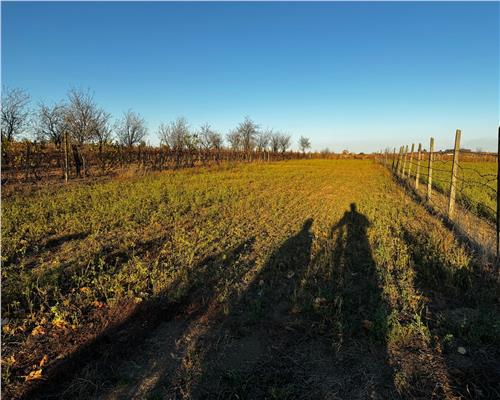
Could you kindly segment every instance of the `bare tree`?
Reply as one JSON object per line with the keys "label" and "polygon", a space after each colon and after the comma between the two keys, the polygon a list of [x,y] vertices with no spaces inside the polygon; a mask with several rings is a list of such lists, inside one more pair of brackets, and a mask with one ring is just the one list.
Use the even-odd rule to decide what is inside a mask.
{"label": "bare tree", "polygon": [[30,113],[28,106],[30,101],[30,97],[24,90],[15,88],[11,89],[4,87],[2,91],[1,118],[1,136],[2,140],[12,141],[26,129],[29,123]]}
{"label": "bare tree", "polygon": [[102,109],[97,106],[90,91],[85,91],[78,89],[71,89],[68,94],[69,102],[66,111],[65,123],[69,132],[79,145],[96,139],[99,140],[98,136],[103,134],[103,130],[104,122],[109,120],[109,115]]}
{"label": "bare tree", "polygon": [[290,148],[291,144],[291,136],[286,134],[279,134],[279,147],[281,152],[284,153]]}
{"label": "bare tree", "polygon": [[240,136],[241,140],[241,145],[242,149],[246,152],[250,152],[255,148],[255,143],[259,128],[259,126],[252,121],[249,117],[245,117],[244,121],[238,125],[237,130]]}
{"label": "bare tree", "polygon": [[35,134],[37,139],[50,142],[57,146],[61,146],[65,125],[65,120],[66,110],[65,105],[56,103],[50,106],[43,103],[40,103],[37,111],[35,125]]}
{"label": "bare tree", "polygon": [[205,122],[205,124],[201,126],[200,130],[198,133],[198,139],[200,144],[203,149],[208,150],[217,150],[221,148],[223,141],[222,137],[219,133],[212,130],[209,124]]}
{"label": "bare tree", "polygon": [[113,136],[112,131],[110,124],[111,115],[103,110],[99,109],[96,114],[95,119],[95,124],[93,132],[93,140],[98,142],[100,151],[102,151],[102,146],[106,144],[110,144],[113,140]]}
{"label": "bare tree", "polygon": [[256,139],[256,147],[259,152],[261,152],[267,150],[267,149],[270,144],[273,133],[272,130],[267,129],[269,130],[263,131],[258,133]]}
{"label": "bare tree", "polygon": [[299,140],[299,147],[302,152],[305,153],[307,149],[309,149],[311,146],[310,140],[307,138],[303,136],[301,136]]}
{"label": "bare tree", "polygon": [[229,145],[232,150],[238,151],[242,150],[243,146],[243,143],[242,138],[240,132],[236,131],[230,131],[226,136],[227,142],[228,140]]}
{"label": "bare tree", "polygon": [[177,151],[185,149],[189,147],[191,142],[191,135],[188,124],[186,118],[180,117],[174,121],[168,124],[160,124],[158,131],[158,136],[160,140],[161,144],[165,145],[172,149]]}
{"label": "bare tree", "polygon": [[272,132],[270,136],[270,146],[271,150],[273,153],[277,153],[279,151],[280,147],[281,134],[277,132]]}
{"label": "bare tree", "polygon": [[115,130],[119,143],[127,147],[131,147],[139,143],[144,140],[147,135],[147,129],[145,120],[137,113],[129,109],[128,111],[124,113],[122,118],[116,122],[115,126]]}

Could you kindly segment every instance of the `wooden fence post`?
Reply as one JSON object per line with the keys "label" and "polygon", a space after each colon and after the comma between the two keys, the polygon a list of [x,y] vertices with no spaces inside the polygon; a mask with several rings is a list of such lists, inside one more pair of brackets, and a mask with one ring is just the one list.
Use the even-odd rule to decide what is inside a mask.
{"label": "wooden fence post", "polygon": [[394,173],[395,168],[396,154],[396,150],[395,146],[393,150],[392,165],[392,170]]}
{"label": "wooden fence post", "polygon": [[402,178],[404,179],[406,176],[407,157],[408,153],[408,145],[406,145],[406,147],[404,149],[404,157],[402,173]]}
{"label": "wooden fence post", "polygon": [[428,172],[427,193],[427,200],[429,201],[431,200],[432,192],[432,164],[433,160],[434,144],[434,139],[432,136],[430,139],[429,157],[428,162]]}
{"label": "wooden fence post", "polygon": [[451,177],[450,190],[448,210],[448,218],[453,219],[455,209],[456,187],[456,182],[458,174],[459,152],[460,147],[461,131],[457,129],[456,131],[455,144],[454,148],[452,170]]}
{"label": "wooden fence post", "polygon": [[398,157],[396,170],[396,174],[399,178],[401,174],[402,162],[402,158],[403,146],[400,146]]}
{"label": "wooden fence post", "polygon": [[419,142],[417,157],[416,175],[415,178],[415,189],[418,190],[419,188],[420,169],[421,155],[422,148],[422,144],[420,143]]}
{"label": "wooden fence post", "polygon": [[409,157],[408,170],[407,174],[408,178],[411,178],[411,170],[413,158],[414,149],[415,145],[416,144],[412,143],[411,150]]}
{"label": "wooden fence post", "polygon": [[67,182],[69,177],[69,148],[68,150],[69,145],[68,134],[66,130],[64,133],[64,176],[65,182]]}

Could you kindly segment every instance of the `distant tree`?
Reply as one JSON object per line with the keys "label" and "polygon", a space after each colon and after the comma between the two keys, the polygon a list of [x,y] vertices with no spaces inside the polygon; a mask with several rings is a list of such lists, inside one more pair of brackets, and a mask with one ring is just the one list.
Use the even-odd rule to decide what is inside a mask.
{"label": "distant tree", "polygon": [[238,151],[243,149],[243,141],[240,132],[236,131],[232,131],[227,134],[226,138],[228,142],[231,149],[234,150]]}
{"label": "distant tree", "polygon": [[203,149],[208,150],[218,150],[222,147],[223,141],[222,135],[219,133],[212,130],[209,124],[205,123],[206,124],[202,125],[198,133],[198,139],[200,144]]}
{"label": "distant tree", "polygon": [[124,113],[122,118],[116,122],[115,126],[115,130],[119,143],[125,146],[130,147],[138,144],[146,138],[147,134],[147,129],[145,120],[137,113],[131,110]]}
{"label": "distant tree", "polygon": [[179,151],[189,147],[191,142],[191,136],[188,123],[185,118],[180,117],[174,121],[168,124],[161,124],[158,130],[158,136],[160,140],[161,144],[165,145],[174,150]]}
{"label": "distant tree", "polygon": [[108,135],[107,130],[105,129],[110,117],[103,109],[98,107],[93,98],[93,94],[89,90],[85,91],[78,89],[71,89],[68,94],[68,105],[65,109],[65,125],[72,137],[80,144],[86,143],[95,140],[99,141]]}
{"label": "distant tree", "polygon": [[24,131],[29,126],[30,112],[29,108],[30,96],[24,90],[15,88],[11,89],[4,87],[2,91],[1,102],[1,140],[12,141]]}
{"label": "distant tree", "polygon": [[93,132],[92,137],[99,145],[99,149],[102,150],[102,146],[106,144],[111,144],[113,140],[113,133],[110,124],[111,115],[103,110],[99,109],[95,117],[95,123]]}
{"label": "distant tree", "polygon": [[269,129],[258,133],[256,137],[256,146],[257,150],[261,152],[266,150],[269,146],[271,139],[272,134],[273,134],[272,130]]}
{"label": "distant tree", "polygon": [[57,146],[60,146],[62,142],[62,138],[65,127],[65,122],[66,108],[64,104],[56,103],[50,106],[40,102],[36,115],[35,124],[35,135],[38,140],[51,142]]}
{"label": "distant tree", "polygon": [[309,149],[311,146],[310,140],[308,138],[301,136],[299,140],[299,147],[302,152],[305,153],[307,149]]}
{"label": "distant tree", "polygon": [[255,147],[255,143],[259,128],[259,126],[252,121],[249,117],[245,117],[244,121],[238,125],[237,130],[240,136],[242,150],[246,152],[251,152]]}
{"label": "distant tree", "polygon": [[280,149],[280,145],[281,135],[279,132],[271,132],[270,134],[269,143],[271,150],[273,153],[277,153]]}
{"label": "distant tree", "polygon": [[286,134],[280,134],[279,137],[279,147],[281,152],[284,153],[290,148],[291,144],[291,136]]}

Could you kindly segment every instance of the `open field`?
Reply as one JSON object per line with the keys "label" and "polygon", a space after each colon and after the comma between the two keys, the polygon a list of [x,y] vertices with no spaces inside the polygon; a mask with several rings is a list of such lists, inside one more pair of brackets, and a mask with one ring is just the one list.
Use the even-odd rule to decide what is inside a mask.
{"label": "open field", "polygon": [[438,220],[417,204],[394,182],[388,170],[369,160],[302,160],[153,173],[143,176],[40,190],[28,196],[13,194],[2,201],[2,318],[2,392],[7,397],[45,398],[51,395],[60,398],[232,398],[308,399],[359,398],[497,398],[500,394],[500,284],[490,265],[485,265]]}

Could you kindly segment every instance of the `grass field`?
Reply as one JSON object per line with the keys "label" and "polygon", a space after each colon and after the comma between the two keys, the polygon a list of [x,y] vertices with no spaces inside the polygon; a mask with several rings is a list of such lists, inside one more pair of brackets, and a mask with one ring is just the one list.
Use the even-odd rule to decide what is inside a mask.
{"label": "grass field", "polygon": [[494,398],[500,394],[500,290],[498,282],[450,231],[407,196],[383,167],[369,160],[315,160],[237,166],[163,173],[37,191],[29,196],[13,195],[2,202],[2,318],[2,389],[5,396],[39,398],[51,395],[60,398],[260,398],[281,399],[304,398]]}

